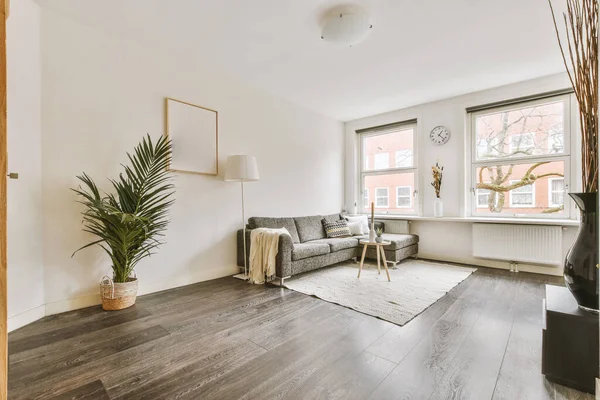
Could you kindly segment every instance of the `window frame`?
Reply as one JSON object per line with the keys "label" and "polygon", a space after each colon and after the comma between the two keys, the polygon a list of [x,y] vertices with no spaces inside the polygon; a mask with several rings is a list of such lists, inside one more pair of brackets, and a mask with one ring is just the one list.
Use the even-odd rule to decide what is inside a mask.
{"label": "window frame", "polygon": [[[509,208],[536,208],[536,189],[535,182],[534,182],[529,185],[525,185],[521,187],[531,186],[531,192],[517,192],[517,194],[527,194],[531,193],[532,198],[532,202],[531,205],[515,204],[513,202],[513,191],[514,189],[508,192],[509,196]],[[511,185],[513,183],[519,182],[519,180],[510,180]]]}
{"label": "window frame", "polygon": [[562,180],[563,182],[563,188],[562,192],[563,196],[563,205],[564,207],[564,203],[565,195],[564,197],[565,191],[565,187],[564,178],[554,177],[552,178],[548,178],[548,202],[549,206],[556,207],[562,206],[559,204],[553,203],[552,200],[552,195],[555,193],[559,193],[552,190],[552,182]]}
{"label": "window frame", "polygon": [[[358,208],[359,212],[366,214],[366,210],[370,210],[370,204],[364,205],[364,190],[368,189],[364,187],[365,177],[370,176],[412,173],[414,178],[411,205],[413,210],[405,209],[399,209],[396,211],[390,211],[380,212],[380,214],[395,215],[419,215],[419,202],[417,201],[419,180],[418,169],[418,120],[412,120],[407,122],[400,122],[392,128],[379,131],[375,130],[371,131],[367,128],[362,132],[357,132],[357,158],[358,172],[357,177],[359,181],[357,185],[358,192],[357,197],[359,200]],[[378,169],[366,170],[365,159],[369,157],[368,155],[363,155],[365,138],[389,134],[400,131],[408,130],[412,129],[413,135],[412,162],[412,166],[408,167],[394,167],[386,169]],[[373,200],[376,209],[378,208],[376,204],[376,196]],[[389,207],[389,188],[388,190],[388,209]],[[395,151],[392,153],[395,162]]]}
{"label": "window frame", "polygon": [[[566,196],[563,212],[557,213],[525,213],[507,212],[495,213],[485,212],[486,207],[477,207],[477,168],[490,165],[496,166],[513,165],[546,161],[563,161],[564,171],[563,175],[565,191],[569,191],[569,186],[578,187],[578,181],[577,176],[572,175],[572,171],[578,171],[578,162],[572,150],[580,146],[575,133],[578,127],[577,108],[576,101],[573,94],[560,94],[555,96],[549,96],[533,100],[519,101],[495,107],[491,107],[466,113],[467,123],[467,150],[466,167],[467,171],[465,175],[466,187],[470,193],[466,196],[465,207],[469,212],[468,216],[504,219],[505,218],[540,219],[577,219],[577,213],[573,212],[573,206]],[[519,156],[501,159],[489,159],[477,160],[476,122],[478,117],[493,114],[552,103],[563,102],[563,153],[551,153],[544,155]],[[509,207],[513,208],[509,200]],[[513,207],[517,208],[527,208],[525,207]]]}
{"label": "window frame", "polygon": [[[412,194],[413,190],[412,191],[412,186],[408,185],[410,186],[397,186],[395,187],[396,199],[396,208],[408,208],[406,209],[412,208],[413,202],[413,198]],[[407,197],[409,200],[409,205],[407,206],[401,206],[398,202],[398,198],[400,197]],[[409,188],[409,195],[405,195],[401,196],[398,194],[398,190],[402,188]]]}
{"label": "window frame", "polygon": [[[390,193],[389,187],[376,187],[374,191],[375,193],[374,201],[375,207],[376,208],[389,208],[389,191]],[[378,205],[378,199],[383,196],[378,196],[377,191],[381,189],[385,189],[386,191],[386,197],[385,195],[386,200],[386,204],[387,205],[383,206]]]}

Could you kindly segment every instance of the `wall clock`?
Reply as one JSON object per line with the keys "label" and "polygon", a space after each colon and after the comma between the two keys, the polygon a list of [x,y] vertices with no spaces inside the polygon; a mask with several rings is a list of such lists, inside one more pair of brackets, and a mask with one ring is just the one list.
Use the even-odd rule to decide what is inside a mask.
{"label": "wall clock", "polygon": [[431,131],[429,136],[431,141],[435,144],[440,145],[447,143],[450,138],[450,132],[446,127],[442,126],[438,126],[434,128]]}

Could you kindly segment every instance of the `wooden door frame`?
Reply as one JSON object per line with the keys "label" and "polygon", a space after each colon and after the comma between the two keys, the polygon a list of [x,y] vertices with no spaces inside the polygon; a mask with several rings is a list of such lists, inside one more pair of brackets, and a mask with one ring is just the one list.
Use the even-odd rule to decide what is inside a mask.
{"label": "wooden door frame", "polygon": [[8,355],[7,340],[8,336],[7,327],[7,193],[6,189],[7,179],[7,77],[6,54],[6,21],[8,17],[9,9],[9,0],[0,0],[0,12],[4,15],[0,19],[0,363],[2,364],[0,370],[0,400],[7,400],[7,385]]}

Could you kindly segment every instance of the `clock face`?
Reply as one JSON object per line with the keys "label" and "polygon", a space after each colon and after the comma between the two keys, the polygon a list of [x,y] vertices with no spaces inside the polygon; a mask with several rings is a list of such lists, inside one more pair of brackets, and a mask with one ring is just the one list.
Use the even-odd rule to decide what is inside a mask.
{"label": "clock face", "polygon": [[436,126],[430,133],[430,140],[434,143],[438,145],[442,145],[446,143],[450,138],[450,131],[446,128],[443,126]]}

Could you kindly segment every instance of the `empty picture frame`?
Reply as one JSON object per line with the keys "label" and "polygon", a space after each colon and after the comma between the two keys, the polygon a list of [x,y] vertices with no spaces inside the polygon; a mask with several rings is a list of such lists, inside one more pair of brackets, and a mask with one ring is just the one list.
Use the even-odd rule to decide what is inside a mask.
{"label": "empty picture frame", "polygon": [[214,110],[197,105],[167,97],[165,101],[166,115],[166,134],[172,142],[172,158],[168,169],[173,171],[180,172],[210,175],[218,175],[218,112]]}

